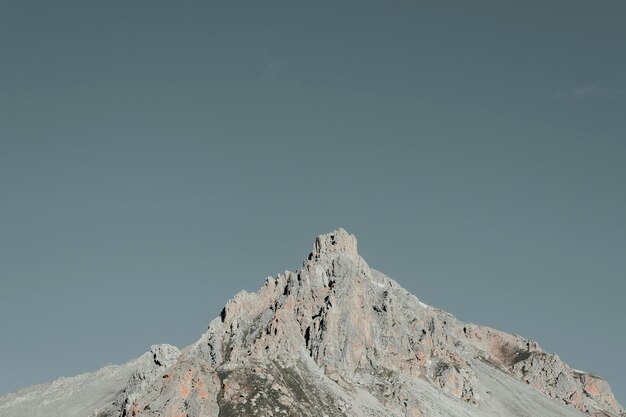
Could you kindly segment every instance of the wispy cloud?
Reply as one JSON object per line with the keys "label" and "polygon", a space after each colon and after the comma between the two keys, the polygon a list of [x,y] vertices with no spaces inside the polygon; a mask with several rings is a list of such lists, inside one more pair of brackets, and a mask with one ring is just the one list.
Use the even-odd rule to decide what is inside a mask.
{"label": "wispy cloud", "polygon": [[611,89],[600,86],[597,84],[589,84],[575,87],[568,90],[556,92],[553,96],[558,99],[575,100],[580,100],[589,98],[598,99],[610,99],[624,95],[625,91],[617,89]]}
{"label": "wispy cloud", "polygon": [[300,90],[302,86],[300,81],[294,77],[293,73],[290,69],[287,59],[280,57],[271,57],[267,55],[263,57],[260,78],[263,82],[278,83],[284,86],[287,86],[293,89]]}
{"label": "wispy cloud", "polygon": [[271,58],[266,56],[264,59],[263,72],[263,78],[278,78],[284,76],[286,72],[286,59],[282,58]]}

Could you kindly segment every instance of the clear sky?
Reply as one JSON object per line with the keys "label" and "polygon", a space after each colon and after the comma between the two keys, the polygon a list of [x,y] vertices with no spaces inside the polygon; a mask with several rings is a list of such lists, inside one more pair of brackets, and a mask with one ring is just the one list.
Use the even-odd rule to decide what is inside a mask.
{"label": "clear sky", "polygon": [[386,273],[428,303],[450,311],[459,318],[531,337],[574,367],[607,377],[622,404],[626,403],[625,327],[626,302],[626,1],[339,2],[261,1],[0,1],[0,392],[129,360],[161,341],[183,346],[196,340],[229,298],[241,289],[257,290],[266,276],[298,267],[311,248],[314,236],[341,226],[358,236],[360,251],[371,266]]}

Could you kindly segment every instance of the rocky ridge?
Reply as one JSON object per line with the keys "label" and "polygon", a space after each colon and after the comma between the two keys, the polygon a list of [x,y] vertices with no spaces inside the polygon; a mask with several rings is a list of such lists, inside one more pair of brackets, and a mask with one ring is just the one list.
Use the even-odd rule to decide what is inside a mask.
{"label": "rocky ridge", "polygon": [[[228,302],[219,317],[213,320],[200,340],[181,351],[169,345],[156,346],[117,375],[117,391],[111,389],[95,411],[93,401],[79,413],[47,414],[42,415],[85,416],[88,410],[93,417],[157,416],[162,417],[294,416],[309,415],[322,417],[341,416],[561,416],[625,417],[626,413],[615,399],[608,384],[598,376],[574,370],[553,354],[544,351],[536,342],[489,328],[462,322],[446,312],[424,304],[385,275],[371,268],[358,254],[356,238],[341,228],[331,233],[317,237],[311,253],[298,271],[267,278],[262,288],[256,293],[241,292]],[[28,395],[19,392],[0,399],[0,416],[20,417],[14,411],[29,405]],[[56,402],[70,405],[70,396]]]}

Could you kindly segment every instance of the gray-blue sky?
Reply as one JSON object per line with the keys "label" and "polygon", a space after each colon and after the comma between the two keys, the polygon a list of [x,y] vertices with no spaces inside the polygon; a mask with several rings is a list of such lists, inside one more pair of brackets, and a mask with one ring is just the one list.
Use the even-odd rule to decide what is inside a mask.
{"label": "gray-blue sky", "polygon": [[1,392],[131,359],[158,341],[184,345],[196,340],[227,300],[240,289],[256,290],[266,276],[297,267],[308,252],[314,235],[342,226],[358,236],[361,252],[370,265],[390,275],[423,300],[467,320],[530,336],[574,366],[607,377],[622,403],[626,402],[626,367],[623,358],[626,279],[626,28],[626,3],[621,1],[349,2],[290,2],[32,1],[0,2],[0,386]]}

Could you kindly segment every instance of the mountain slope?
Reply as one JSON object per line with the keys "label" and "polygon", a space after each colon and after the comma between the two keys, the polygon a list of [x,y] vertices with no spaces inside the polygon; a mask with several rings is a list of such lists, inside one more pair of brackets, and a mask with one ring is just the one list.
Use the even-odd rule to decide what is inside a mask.
{"label": "mountain slope", "polygon": [[[316,238],[313,250],[300,270],[269,278],[257,293],[241,292],[228,302],[221,315],[211,322],[207,331],[199,341],[179,352],[172,347],[153,347],[153,351],[122,367],[115,378],[92,374],[88,377],[101,383],[83,389],[82,397],[54,400],[55,407],[40,406],[47,413],[27,415],[68,416],[123,416],[204,417],[300,415],[327,416],[564,416],[625,417],[624,411],[614,398],[607,383],[597,376],[572,370],[555,355],[543,351],[535,342],[489,328],[461,322],[448,313],[426,305],[383,274],[370,268],[358,254],[356,239],[342,229]],[[15,410],[26,410],[35,394],[27,389],[0,399],[0,416],[20,417]],[[53,396],[50,385],[38,389]],[[83,402],[82,398],[97,398],[101,401]],[[129,381],[122,383],[125,371]]]}
{"label": "mountain slope", "polygon": [[171,365],[181,352],[171,345],[153,345],[151,350],[138,358],[123,365],[117,365],[107,366],[95,372],[82,374],[71,378],[61,378],[53,382],[24,388],[0,398],[0,416],[21,417],[80,416],[86,416],[108,408],[117,400],[124,397],[124,390],[133,389],[139,385],[137,381],[146,380],[146,375],[153,376],[158,374],[167,366]]}

